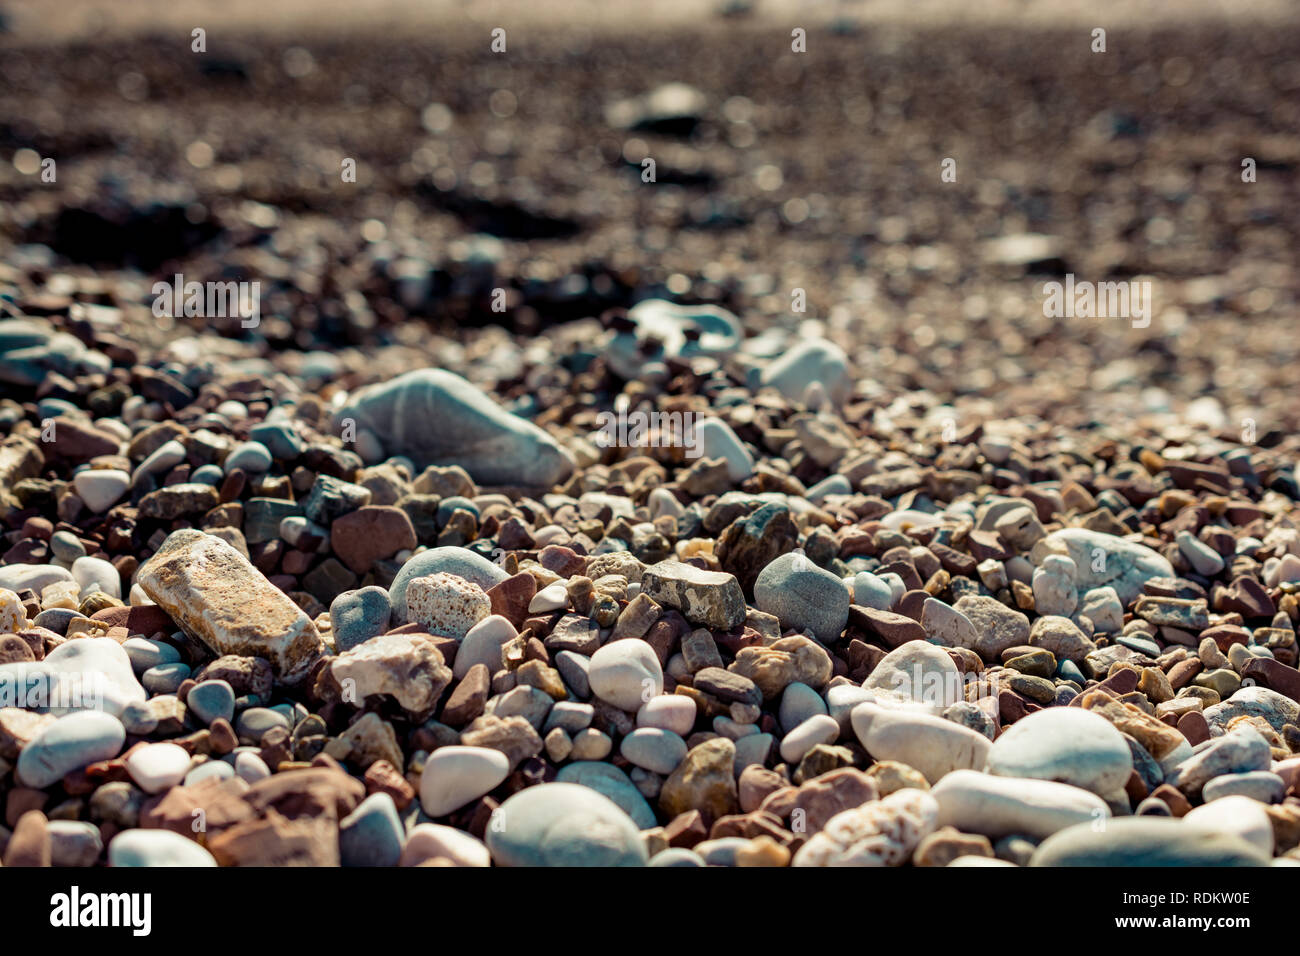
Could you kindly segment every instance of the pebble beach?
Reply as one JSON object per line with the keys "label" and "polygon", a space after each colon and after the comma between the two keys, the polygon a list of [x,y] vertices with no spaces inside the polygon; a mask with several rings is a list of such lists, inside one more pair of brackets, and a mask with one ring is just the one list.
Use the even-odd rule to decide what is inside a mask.
{"label": "pebble beach", "polygon": [[[1112,30],[1107,54],[1089,52],[1089,26],[875,27],[850,15],[808,28],[808,54],[791,51],[790,24],[736,3],[696,23],[624,34],[611,25],[513,27],[497,56],[488,19],[413,38],[258,35],[212,22],[201,54],[182,33],[28,39],[19,15],[0,38],[0,161],[0,857],[3,867],[953,867],[1290,866],[1300,863],[1300,414],[1295,401],[1297,261],[1294,22],[1226,28],[1216,20]],[[1052,316],[1043,286],[1067,277],[1150,284],[1149,312],[1122,317]],[[236,307],[214,316],[213,283]]]}

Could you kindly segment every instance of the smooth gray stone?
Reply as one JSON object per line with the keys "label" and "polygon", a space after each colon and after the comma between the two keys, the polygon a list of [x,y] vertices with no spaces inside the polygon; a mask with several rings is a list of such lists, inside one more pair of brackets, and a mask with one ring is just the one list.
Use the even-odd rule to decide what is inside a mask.
{"label": "smooth gray stone", "polygon": [[186,708],[205,726],[210,726],[215,719],[223,718],[229,721],[233,719],[235,704],[235,695],[232,687],[227,681],[219,679],[204,680],[191,689],[186,699]]}
{"label": "smooth gray stone", "polygon": [[638,829],[647,829],[656,826],[656,819],[650,805],[625,773],[613,764],[597,761],[575,761],[561,768],[556,778],[557,782],[581,785],[601,794],[615,803],[635,824]]}
{"label": "smooth gray stone", "polygon": [[70,820],[50,820],[47,825],[51,846],[52,865],[56,867],[83,867],[94,866],[103,848],[102,837],[98,827],[89,822]]}
{"label": "smooth gray stone", "polygon": [[56,783],[69,773],[101,760],[107,760],[119,755],[127,734],[120,720],[109,714],[91,710],[66,715],[45,726],[19,753],[16,770],[18,780],[25,786],[40,789]]}
{"label": "smooth gray stone", "polygon": [[840,577],[815,565],[801,553],[787,553],[776,558],[763,568],[756,578],[753,589],[756,607],[776,616],[784,628],[808,630],[821,642],[830,643],[838,640],[848,620],[850,601],[849,589]]}
{"label": "smooth gray stone", "polygon": [[583,700],[591,699],[591,692],[589,678],[590,658],[572,651],[560,651],[556,656],[555,666],[572,695]]}
{"label": "smooth gray stone", "polygon": [[141,683],[152,696],[175,693],[183,682],[190,676],[191,668],[183,662],[172,662],[151,667],[141,675]]}
{"label": "smooth gray stone", "polygon": [[575,468],[572,456],[541,428],[502,409],[492,398],[461,377],[441,369],[423,369],[404,374],[388,382],[369,386],[354,393],[336,416],[336,423],[351,418],[359,428],[370,431],[382,446],[384,457],[401,455],[409,458],[421,469],[430,465],[460,465],[478,482],[489,485],[551,486],[566,480]]}
{"label": "smooth gray stone", "polygon": [[1188,824],[1181,820],[1154,816],[1109,819],[1100,831],[1093,823],[1082,823],[1065,829],[1047,838],[1037,849],[1029,861],[1031,866],[1154,867],[1220,866],[1266,866],[1270,861],[1260,850],[1239,837],[1215,832]]}
{"label": "smooth gray stone", "polygon": [[352,813],[345,817],[339,824],[339,848],[341,865],[345,867],[389,867],[398,865],[403,848],[404,832],[392,796],[383,792],[377,792],[363,800]]}
{"label": "smooth gray stone", "polygon": [[412,579],[436,573],[447,573],[459,576],[486,589],[510,577],[505,570],[487,559],[465,548],[448,546],[433,548],[414,555],[405,562],[395,577],[389,590],[394,623],[402,624],[407,622],[406,589]]}
{"label": "smooth gray stone", "polygon": [[573,783],[555,782],[529,787],[512,795],[501,806],[499,811],[507,824],[501,828],[488,827],[486,841],[494,862],[502,866],[585,867],[645,866],[647,854],[637,826],[630,817],[613,802],[591,788]]}
{"label": "smooth gray stone", "polygon": [[66,629],[73,618],[81,616],[78,611],[66,608],[50,608],[39,613],[33,621],[34,626],[47,628],[63,637],[66,633]]}
{"label": "smooth gray stone", "polygon": [[671,847],[656,854],[649,860],[648,867],[703,867],[707,865],[701,857],[690,849],[678,847]]}
{"label": "smooth gray stone", "polygon": [[369,586],[360,589],[342,592],[330,605],[330,616],[336,651],[341,653],[389,630],[391,607],[388,591],[378,586]]}
{"label": "smooth gray stone", "polygon": [[306,444],[286,422],[263,422],[250,429],[249,434],[250,440],[260,443],[276,458],[288,461],[296,459],[306,449]]}
{"label": "smooth gray stone", "polygon": [[197,843],[174,831],[159,829],[130,829],[117,834],[109,844],[108,857],[110,867],[216,867],[217,863],[210,853]]}
{"label": "smooth gray stone", "polygon": [[131,662],[134,672],[141,674],[160,665],[181,662],[182,656],[180,651],[171,644],[144,637],[133,637],[124,642],[122,646]]}
{"label": "smooth gray stone", "polygon": [[814,383],[822,384],[831,400],[839,405],[848,398],[852,384],[846,355],[837,345],[821,338],[801,341],[772,362],[761,374],[761,385],[776,387],[790,401],[801,401],[808,386]]}
{"label": "smooth gray stone", "polygon": [[[1174,577],[1173,568],[1169,561],[1157,552],[1143,545],[1130,542],[1117,536],[1080,528],[1068,528],[1051,533],[1039,543],[1045,548],[1053,544],[1063,544],[1076,565],[1076,586],[1080,595],[1099,587],[1110,586],[1114,588],[1120,600],[1126,607],[1141,595],[1143,584],[1153,577]],[[1104,561],[1096,561],[1097,556],[1104,556]]]}

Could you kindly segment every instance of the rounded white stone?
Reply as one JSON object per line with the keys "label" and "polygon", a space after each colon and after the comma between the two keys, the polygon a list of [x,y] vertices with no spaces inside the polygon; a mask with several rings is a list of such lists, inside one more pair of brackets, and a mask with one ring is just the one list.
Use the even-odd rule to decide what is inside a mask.
{"label": "rounded white stone", "polygon": [[420,782],[420,798],[423,809],[432,818],[442,817],[488,793],[506,779],[510,771],[509,761],[504,753],[490,748],[454,745],[438,748],[427,758]]}

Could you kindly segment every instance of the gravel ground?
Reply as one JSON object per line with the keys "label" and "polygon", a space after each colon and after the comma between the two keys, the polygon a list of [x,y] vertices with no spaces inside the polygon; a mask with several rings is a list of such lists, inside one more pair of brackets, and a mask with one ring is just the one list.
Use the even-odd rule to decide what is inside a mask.
{"label": "gravel ground", "polygon": [[[490,51],[492,16],[429,30],[400,3],[342,40],[339,22],[252,32],[236,4],[193,53],[183,4],[140,27],[69,3],[63,34],[11,3],[15,29],[0,41],[0,486],[0,854],[5,865],[1281,865],[1300,859],[1300,541],[1295,392],[1297,23],[1138,23],[1117,15],[1099,54],[1086,24],[1050,25],[1037,6],[959,25],[843,7],[795,53],[781,8],[692,20],[659,6],[634,23],[566,27],[509,19],[505,53]],[[1131,292],[1125,314],[1052,311],[1053,286]],[[245,283],[244,311],[219,310],[184,284]]]}

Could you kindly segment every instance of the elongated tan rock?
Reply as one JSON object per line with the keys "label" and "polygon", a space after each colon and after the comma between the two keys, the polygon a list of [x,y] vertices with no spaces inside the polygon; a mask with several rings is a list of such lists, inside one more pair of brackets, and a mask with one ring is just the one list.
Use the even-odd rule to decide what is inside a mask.
{"label": "elongated tan rock", "polygon": [[192,529],[174,531],[153,557],[140,568],[137,580],[147,595],[161,607],[191,636],[200,640],[218,654],[262,657],[270,661],[277,675],[289,682],[301,676],[323,650],[323,644],[311,619],[282,592],[273,586],[241,553],[220,538]]}

